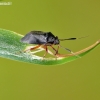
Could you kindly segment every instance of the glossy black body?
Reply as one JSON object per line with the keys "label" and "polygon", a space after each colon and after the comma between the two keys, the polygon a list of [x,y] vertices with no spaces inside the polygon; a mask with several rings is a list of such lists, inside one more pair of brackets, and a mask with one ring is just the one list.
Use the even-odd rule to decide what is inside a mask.
{"label": "glossy black body", "polygon": [[41,44],[48,45],[53,45],[51,44],[58,45],[59,44],[59,40],[57,36],[55,36],[50,32],[36,31],[32,31],[28,33],[21,39],[21,42],[30,44],[34,44],[43,45]]}

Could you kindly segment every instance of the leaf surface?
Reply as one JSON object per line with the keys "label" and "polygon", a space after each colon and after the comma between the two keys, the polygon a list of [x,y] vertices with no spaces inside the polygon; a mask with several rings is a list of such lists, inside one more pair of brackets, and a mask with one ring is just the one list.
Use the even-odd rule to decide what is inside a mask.
{"label": "leaf surface", "polygon": [[[15,32],[3,29],[0,29],[0,57],[6,58],[19,61],[24,62],[36,64],[45,65],[55,65],[67,63],[80,58],[81,57],[85,55],[91,51],[100,44],[100,41],[98,41],[90,46],[84,49],[74,53],[74,56],[73,54],[69,54],[63,55],[59,54],[56,56],[59,56],[56,60],[54,56],[54,59],[53,57],[51,58],[47,58],[43,59],[43,57],[37,56],[35,53],[44,50],[43,48],[40,48],[40,51],[37,51],[39,50],[33,52],[34,54],[33,55],[31,51],[29,52],[23,52],[24,50],[30,46],[30,44],[27,44],[20,42],[20,39],[24,36],[22,35],[21,35]],[[75,56],[76,55],[78,56]]]}

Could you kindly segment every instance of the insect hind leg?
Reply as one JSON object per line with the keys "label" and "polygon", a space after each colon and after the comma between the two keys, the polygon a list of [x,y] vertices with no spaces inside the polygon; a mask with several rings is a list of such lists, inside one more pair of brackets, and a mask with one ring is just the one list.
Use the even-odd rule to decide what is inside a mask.
{"label": "insect hind leg", "polygon": [[27,48],[23,51],[25,52],[37,49],[42,45],[38,45],[36,46]]}

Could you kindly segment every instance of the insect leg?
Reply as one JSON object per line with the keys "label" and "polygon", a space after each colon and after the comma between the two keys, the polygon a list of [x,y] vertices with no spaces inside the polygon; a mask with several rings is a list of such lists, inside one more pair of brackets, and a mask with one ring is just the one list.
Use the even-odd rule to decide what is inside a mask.
{"label": "insect leg", "polygon": [[60,46],[58,45],[57,51],[52,45],[50,45],[55,52],[56,52],[55,55],[59,53],[58,52]]}
{"label": "insect leg", "polygon": [[[45,45],[43,45],[42,48],[43,48],[47,51],[46,52],[43,57],[45,57],[48,52],[52,55],[55,56],[55,57],[57,61],[57,57],[56,54],[55,54],[48,50],[47,46]],[[57,52],[57,50],[53,47],[50,45],[51,46],[53,50]],[[59,47],[58,48],[59,50]]]}
{"label": "insect leg", "polygon": [[[51,54],[51,55],[55,56],[55,57],[57,61],[57,56],[49,50],[48,49],[47,47],[47,53]],[[44,45],[41,47],[44,48],[46,51],[46,46]],[[55,47],[54,49],[56,50]]]}
{"label": "insect leg", "polygon": [[29,50],[34,50],[40,47],[42,45],[36,45],[38,46],[28,48],[27,47],[25,51],[24,49],[24,52],[31,51]]}
{"label": "insect leg", "polygon": [[43,57],[44,58],[48,52],[48,50],[47,46],[44,46],[44,47],[46,51]]}
{"label": "insect leg", "polygon": [[50,45],[55,52],[57,52],[57,50],[51,45]]}
{"label": "insect leg", "polygon": [[[48,53],[52,55],[55,55],[49,50],[48,49]],[[40,46],[44,49],[45,49],[45,45]]]}
{"label": "insect leg", "polygon": [[56,54],[54,55],[58,54],[58,51],[60,46],[58,44],[58,47],[56,51]]}
{"label": "insect leg", "polygon": [[38,45],[32,48],[30,48],[30,50],[34,50],[40,47],[42,45]]}
{"label": "insect leg", "polygon": [[71,51],[71,50],[60,45],[60,47],[61,47],[69,52],[77,57],[82,58],[80,56],[73,54],[75,53]]}
{"label": "insect leg", "polygon": [[58,54],[58,51],[60,46],[58,44],[57,51],[51,44],[52,49],[56,52],[54,55]]}
{"label": "insect leg", "polygon": [[57,57],[59,46],[58,46],[57,50],[51,45],[50,45],[52,48],[56,53],[54,55],[56,58],[57,61]]}

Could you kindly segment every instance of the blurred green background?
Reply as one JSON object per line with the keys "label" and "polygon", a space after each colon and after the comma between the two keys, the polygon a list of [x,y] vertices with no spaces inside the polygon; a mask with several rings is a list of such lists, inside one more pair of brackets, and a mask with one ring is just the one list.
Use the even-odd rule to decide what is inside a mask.
{"label": "blurred green background", "polygon": [[[100,100],[100,60],[99,62],[100,56],[99,57],[100,52],[100,48],[99,47],[94,50],[82,58],[66,64],[57,66],[43,66],[14,61],[2,58],[0,58],[0,100]],[[89,35],[89,37],[79,40],[73,41],[65,41],[60,44],[70,49],[74,52],[82,49],[92,44],[98,40],[100,39],[100,0],[45,0],[11,0],[9,1],[13,4],[9,6],[0,6],[0,28],[2,28],[14,31],[24,35],[28,32],[32,30],[50,31],[61,38],[78,37],[85,36]],[[59,53],[66,53],[68,52],[61,49]],[[2,0],[8,2],[9,0]]]}

